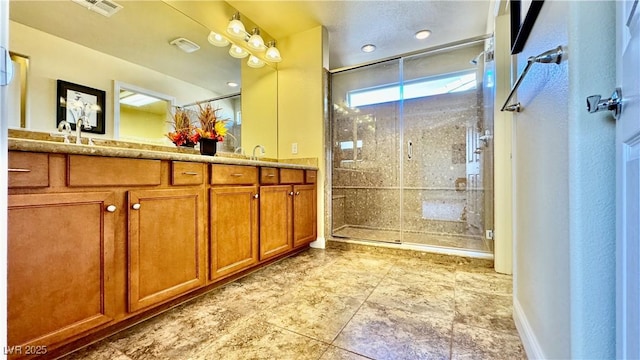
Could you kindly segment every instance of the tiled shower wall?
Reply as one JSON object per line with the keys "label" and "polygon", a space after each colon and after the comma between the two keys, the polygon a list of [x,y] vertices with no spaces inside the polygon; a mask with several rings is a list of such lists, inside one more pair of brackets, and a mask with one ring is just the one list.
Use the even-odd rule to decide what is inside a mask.
{"label": "tiled shower wall", "polygon": [[[404,230],[412,232],[465,235],[478,235],[482,230],[470,225],[470,212],[476,211],[481,212],[483,208],[471,209],[468,200],[472,191],[481,196],[483,189],[473,190],[466,186],[467,161],[472,154],[467,143],[467,128],[478,126],[483,111],[477,90],[467,92],[439,95],[404,102],[403,115],[404,141],[400,155],[400,125],[397,118],[399,104],[395,102],[362,107],[355,113],[334,117],[333,180],[333,230],[346,226],[393,230],[400,230],[400,208],[403,212]],[[355,142],[355,150],[342,148],[340,144],[353,141],[354,132],[361,143],[360,149]],[[413,144],[413,156],[410,161],[406,155],[406,144],[410,139]],[[399,178],[399,163],[403,166],[404,179]],[[400,187],[404,187],[403,204],[401,204]]]}

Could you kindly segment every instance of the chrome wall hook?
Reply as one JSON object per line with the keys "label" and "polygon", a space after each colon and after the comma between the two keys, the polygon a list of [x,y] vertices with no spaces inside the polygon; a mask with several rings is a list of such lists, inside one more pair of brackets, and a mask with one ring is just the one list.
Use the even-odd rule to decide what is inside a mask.
{"label": "chrome wall hook", "polygon": [[613,112],[613,115],[616,120],[619,118],[622,108],[622,94],[620,88],[616,88],[616,90],[612,94],[610,98],[602,100],[602,97],[599,95],[592,95],[587,97],[587,109],[589,113],[594,113],[606,110]]}

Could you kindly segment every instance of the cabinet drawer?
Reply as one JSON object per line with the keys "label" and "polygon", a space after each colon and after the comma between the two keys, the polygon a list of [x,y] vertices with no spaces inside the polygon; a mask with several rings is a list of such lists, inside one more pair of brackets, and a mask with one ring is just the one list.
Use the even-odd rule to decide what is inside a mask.
{"label": "cabinet drawer", "polygon": [[161,181],[161,161],[157,160],[116,158],[76,155],[69,155],[68,162],[68,186],[108,186],[141,185],[159,185]]}
{"label": "cabinet drawer", "polygon": [[298,169],[280,169],[280,184],[303,184],[305,180],[304,174],[304,170]]}
{"label": "cabinet drawer", "polygon": [[213,164],[212,166],[211,179],[211,184],[215,185],[224,184],[231,184],[235,185],[244,184],[256,184],[258,181],[258,168],[251,166],[227,165]]}
{"label": "cabinet drawer", "polygon": [[203,163],[186,162],[172,161],[172,170],[171,179],[172,185],[198,185],[203,183],[205,177],[204,173],[205,168]]}
{"label": "cabinet drawer", "polygon": [[279,182],[279,173],[277,168],[264,167],[260,167],[260,183],[263,184],[278,184]]}
{"label": "cabinet drawer", "polygon": [[37,187],[45,187],[49,186],[49,158],[47,153],[40,153],[18,152],[13,151],[8,153],[8,188],[14,188]]}
{"label": "cabinet drawer", "polygon": [[305,172],[306,180],[305,182],[309,184],[315,184],[317,181],[317,171],[313,170],[306,170]]}

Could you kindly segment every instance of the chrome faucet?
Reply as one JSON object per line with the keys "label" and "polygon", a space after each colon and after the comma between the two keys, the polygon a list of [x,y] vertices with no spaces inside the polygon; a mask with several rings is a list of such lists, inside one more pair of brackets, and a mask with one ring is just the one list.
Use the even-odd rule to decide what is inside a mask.
{"label": "chrome faucet", "polygon": [[244,151],[242,147],[236,147],[234,150],[234,154],[239,154],[243,155]]}
{"label": "chrome faucet", "polygon": [[70,124],[67,121],[63,120],[59,123],[58,128],[58,132],[59,132],[63,133],[64,137],[64,143],[70,143],[69,136],[71,133],[71,128]]}
{"label": "chrome faucet", "polygon": [[87,123],[86,122],[87,119],[81,115],[76,122],[76,139],[75,143],[78,144],[82,144],[81,137],[82,133],[82,129],[83,127],[86,131],[87,130],[91,129],[91,126]]}
{"label": "chrome faucet", "polygon": [[251,160],[258,160],[258,156],[255,155],[257,149],[260,149],[261,153],[260,156],[264,155],[265,153],[265,149],[261,144],[260,146],[259,144],[255,146],[253,150]]}

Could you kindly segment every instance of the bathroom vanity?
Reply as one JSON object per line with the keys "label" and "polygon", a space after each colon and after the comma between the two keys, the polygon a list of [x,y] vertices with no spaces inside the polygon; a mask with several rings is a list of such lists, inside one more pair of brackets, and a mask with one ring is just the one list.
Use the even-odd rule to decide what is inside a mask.
{"label": "bathroom vanity", "polygon": [[107,146],[91,146],[23,139],[9,139],[8,258],[8,346],[46,349],[47,357],[59,355],[113,333],[272,262],[305,249],[316,239],[316,167],[267,161],[253,161],[242,158],[210,157],[169,148],[165,151]]}

